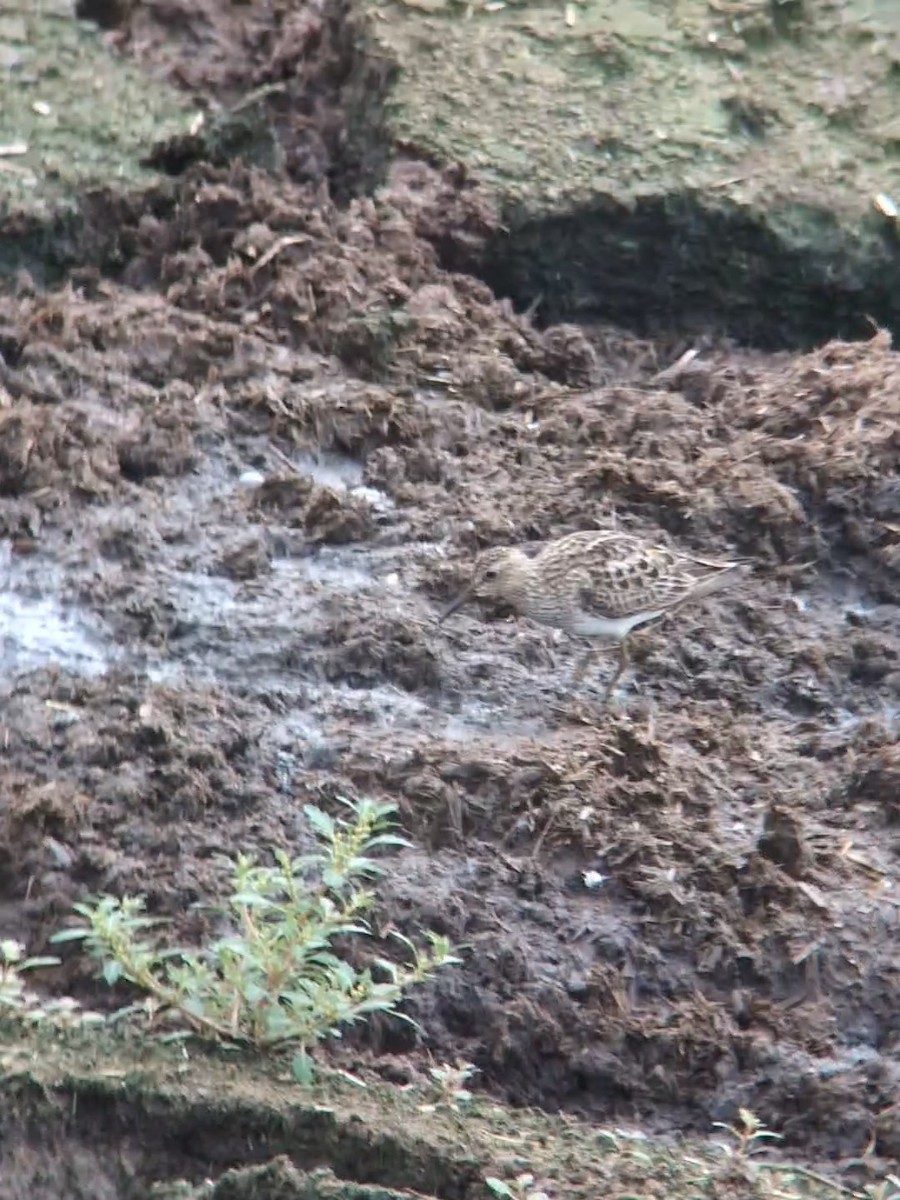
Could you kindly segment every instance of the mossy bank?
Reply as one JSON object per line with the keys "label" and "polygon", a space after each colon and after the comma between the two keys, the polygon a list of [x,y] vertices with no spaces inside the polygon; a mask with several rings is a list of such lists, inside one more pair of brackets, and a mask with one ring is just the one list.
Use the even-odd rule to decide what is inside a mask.
{"label": "mossy bank", "polygon": [[[791,1166],[753,1171],[728,1135],[718,1144],[663,1142],[525,1110],[510,1111],[491,1102],[444,1103],[425,1086],[400,1089],[378,1082],[330,1075],[309,1089],[292,1084],[287,1062],[264,1062],[92,1031],[24,1031],[6,1023],[0,1060],[0,1176],[33,1200],[91,1200],[98,1195],[215,1200],[314,1200],[391,1200],[412,1194],[458,1200],[492,1195],[485,1179],[508,1181],[514,1198],[536,1196],[539,1186],[570,1200],[595,1200],[598,1195],[666,1195],[671,1200],[703,1193],[729,1195],[739,1179],[747,1200],[771,1196],[829,1196],[828,1185]],[[533,1188],[515,1181],[530,1174]]]}
{"label": "mossy bank", "polygon": [[[74,19],[71,5],[52,0],[0,12],[0,110],[2,114],[0,162],[0,274],[9,275],[24,266],[38,278],[52,277],[83,256],[86,213],[96,209],[96,194],[110,192],[138,195],[161,180],[157,173],[143,165],[154,143],[188,132],[197,114],[189,99],[107,48],[96,25]],[[114,266],[117,257],[115,229],[107,227],[101,259]]]}
{"label": "mossy bank", "polygon": [[900,321],[900,269],[895,222],[874,207],[876,196],[900,198],[898,99],[900,83],[900,26],[888,7],[815,1],[776,4],[754,0],[728,5],[696,0],[586,0],[582,3],[402,3],[387,0],[376,8],[377,33],[403,66],[390,102],[396,143],[438,160],[462,163],[494,192],[504,228],[489,245],[483,272],[496,291],[537,307],[543,319],[600,317],[646,331],[661,328],[724,332],[760,345],[809,344],[836,334],[862,334],[870,317],[897,328]]}

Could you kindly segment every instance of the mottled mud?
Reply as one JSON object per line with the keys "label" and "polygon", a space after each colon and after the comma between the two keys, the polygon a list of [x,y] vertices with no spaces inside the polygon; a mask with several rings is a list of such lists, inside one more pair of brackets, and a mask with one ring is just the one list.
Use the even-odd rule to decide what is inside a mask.
{"label": "mottled mud", "polygon": [[[492,218],[459,178],[403,162],[381,194],[338,210],[320,191],[241,168],[197,168],[169,220],[145,218],[130,231],[135,253],[118,281],[88,276],[47,294],[23,279],[0,295],[0,350],[26,386],[0,387],[0,833],[1,929],[40,953],[75,901],[96,891],[140,892],[188,938],[203,932],[192,903],[220,886],[216,856],[235,847],[297,846],[304,800],[361,794],[398,802],[413,849],[395,858],[383,891],[379,926],[443,931],[465,946],[465,961],[408,1001],[423,1029],[376,1021],[332,1052],[343,1065],[413,1079],[429,1060],[475,1062],[481,1088],[507,1100],[653,1128],[705,1130],[746,1104],[808,1160],[900,1155],[900,941],[898,935],[900,621],[900,358],[881,336],[800,356],[752,356],[722,345],[670,370],[683,347],[638,341],[608,328],[537,330],[475,280],[439,267],[439,224],[473,227]],[[702,553],[752,558],[751,577],[635,643],[634,664],[606,711],[599,705],[607,666],[575,688],[568,681],[580,648],[526,623],[469,607],[440,627],[435,617],[480,547],[612,524]],[[84,964],[70,955],[52,985],[105,1004]]]}

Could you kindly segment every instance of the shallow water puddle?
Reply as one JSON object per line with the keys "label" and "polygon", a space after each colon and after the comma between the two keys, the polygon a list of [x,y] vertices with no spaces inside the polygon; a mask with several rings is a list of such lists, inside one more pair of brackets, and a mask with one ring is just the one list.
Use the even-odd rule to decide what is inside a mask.
{"label": "shallow water puddle", "polygon": [[354,561],[352,555],[321,551],[317,554],[298,558],[275,559],[272,563],[272,570],[280,575],[283,582],[289,585],[293,579],[298,583],[309,581],[331,585],[350,591],[372,584],[372,576],[368,569]]}
{"label": "shallow water puddle", "polygon": [[386,493],[363,484],[363,465],[356,460],[333,451],[321,451],[316,454],[300,452],[293,455],[292,460],[299,471],[307,475],[320,485],[364,499],[377,511],[386,511],[394,508],[394,502]]}
{"label": "shallow water puddle", "polygon": [[94,677],[105,673],[119,656],[118,650],[111,642],[99,636],[100,624],[95,618],[90,620],[64,608],[59,602],[48,596],[32,597],[8,590],[0,593],[0,671],[7,678],[38,668],[56,665],[74,674]]}

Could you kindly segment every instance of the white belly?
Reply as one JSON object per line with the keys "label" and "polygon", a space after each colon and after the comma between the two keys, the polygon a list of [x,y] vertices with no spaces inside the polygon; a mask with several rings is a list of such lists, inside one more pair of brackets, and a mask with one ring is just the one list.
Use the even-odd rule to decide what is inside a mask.
{"label": "white belly", "polygon": [[620,642],[636,627],[661,617],[666,610],[662,609],[655,611],[649,611],[627,616],[611,618],[581,614],[572,621],[567,631],[574,635],[613,642]]}

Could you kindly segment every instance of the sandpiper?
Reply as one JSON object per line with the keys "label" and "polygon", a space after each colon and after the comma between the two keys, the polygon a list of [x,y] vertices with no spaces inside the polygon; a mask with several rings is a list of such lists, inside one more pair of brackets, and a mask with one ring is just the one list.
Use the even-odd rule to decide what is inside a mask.
{"label": "sandpiper", "polygon": [[441,622],[473,596],[499,600],[527,618],[596,643],[578,662],[572,682],[581,679],[592,660],[608,645],[619,645],[619,663],[604,692],[606,702],[629,662],[628,638],[635,629],[658,619],[731,583],[747,565],[739,560],[722,561],[689,556],[623,532],[576,532],[547,543],[531,558],[521,546],[487,549],[477,558],[471,582],[438,616]]}

